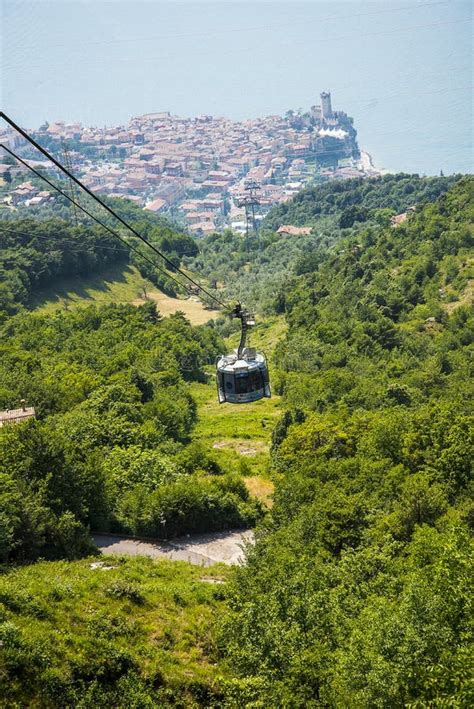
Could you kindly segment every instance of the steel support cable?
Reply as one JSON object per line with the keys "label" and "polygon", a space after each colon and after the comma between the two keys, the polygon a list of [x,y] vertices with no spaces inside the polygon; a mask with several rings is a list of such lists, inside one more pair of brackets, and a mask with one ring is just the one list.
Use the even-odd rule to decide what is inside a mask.
{"label": "steel support cable", "polygon": [[52,188],[75,205],[108,232],[115,237],[130,250],[135,252],[157,270],[168,278],[175,282],[179,286],[187,290],[190,294],[194,295],[189,286],[182,283],[163,268],[159,266],[145,255],[137,248],[128,242],[115,231],[101,221],[80,204],[76,202],[66,193],[58,187],[45,176],[30,165],[6,146],[4,144],[0,144],[2,148],[38,177],[44,181]]}
{"label": "steel support cable", "polygon": [[230,306],[220,300],[174,264],[166,255],[162,253],[139,233],[93,192],[88,188],[44,148],[2,111],[0,115],[7,123],[57,167],[72,180],[83,190],[130,231],[140,240],[150,248],[168,264],[173,270],[178,272],[191,283],[211,299],[226,310],[231,310]]}

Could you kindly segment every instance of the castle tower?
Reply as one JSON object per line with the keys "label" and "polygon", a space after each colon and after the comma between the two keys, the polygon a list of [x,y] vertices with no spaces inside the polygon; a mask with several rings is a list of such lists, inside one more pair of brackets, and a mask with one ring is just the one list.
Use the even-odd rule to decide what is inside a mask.
{"label": "castle tower", "polygon": [[322,118],[325,119],[331,119],[333,116],[331,104],[331,96],[330,92],[322,92],[320,95],[321,100],[321,104]]}

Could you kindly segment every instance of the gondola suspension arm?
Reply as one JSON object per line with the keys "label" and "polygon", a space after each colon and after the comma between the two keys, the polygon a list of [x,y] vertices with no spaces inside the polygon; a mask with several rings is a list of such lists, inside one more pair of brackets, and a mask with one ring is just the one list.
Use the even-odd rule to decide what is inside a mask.
{"label": "gondola suspension arm", "polygon": [[235,307],[232,313],[233,317],[240,319],[241,325],[241,336],[240,341],[237,352],[238,357],[239,361],[243,357],[245,349],[247,334],[249,328],[255,325],[255,321],[254,316],[243,310],[242,306],[239,302]]}

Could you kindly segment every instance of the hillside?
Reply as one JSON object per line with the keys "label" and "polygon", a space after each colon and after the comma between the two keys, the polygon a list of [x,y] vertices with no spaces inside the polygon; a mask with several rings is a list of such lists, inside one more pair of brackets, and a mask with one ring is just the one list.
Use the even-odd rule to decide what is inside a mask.
{"label": "hillside", "polygon": [[[306,374],[316,373],[322,383],[316,390],[312,386],[312,396],[324,396],[324,390],[330,391],[331,401],[342,400],[367,407],[381,406],[384,386],[414,387],[410,394],[416,398],[429,396],[435,390],[440,396],[448,382],[469,379],[459,355],[452,361],[453,337],[467,325],[464,305],[472,284],[473,272],[472,245],[472,178],[466,178],[436,203],[428,206],[399,227],[384,229],[370,228],[339,242],[337,254],[306,254],[307,273],[295,280],[285,299],[285,309],[290,328],[288,338],[278,350],[282,369],[288,371],[288,382],[294,380],[300,390]],[[311,408],[319,408],[315,398],[310,404]],[[291,383],[286,390],[290,398]],[[423,376],[427,384],[423,391]],[[322,382],[327,377],[327,386]]]}
{"label": "hillside", "polygon": [[210,633],[214,616],[222,609],[227,568],[219,566],[204,570],[181,562],[154,562],[145,558],[130,560],[115,557],[72,562],[39,562],[33,566],[18,569],[0,578],[2,657],[0,661],[0,682],[3,706],[105,707],[110,706],[217,706],[221,698],[224,679],[216,676],[217,649]]}
{"label": "hillside", "polygon": [[[142,292],[146,281],[150,281],[154,287],[171,296],[187,294],[185,290],[164,271],[164,260],[150,252],[155,259],[150,259],[150,253],[138,239],[122,231],[114,223],[113,228],[124,244],[98,224],[82,223],[75,225],[73,221],[43,214],[41,219],[21,218],[0,221],[0,319],[17,312],[21,306],[31,308],[44,296],[41,291],[58,289],[66,292],[76,284],[83,288],[86,280],[92,276],[100,280],[101,275],[107,277],[112,269],[118,273],[119,280],[124,280],[119,270],[135,265],[144,280],[140,285]],[[172,263],[179,267],[183,254],[197,254],[197,246],[192,238],[167,226],[150,222],[148,217],[143,216],[141,221],[137,221],[145,212],[134,207],[131,223],[148,242],[165,254]],[[135,291],[134,298],[139,297],[139,292]]]}
{"label": "hillside", "polygon": [[[152,301],[140,305],[104,303],[75,307],[90,297],[120,298],[120,288],[133,290],[141,276],[132,264],[116,265],[126,280],[97,281],[97,289],[66,290],[67,309],[53,305],[54,278],[48,300],[34,312],[18,306],[4,312],[0,332],[0,408],[12,407],[22,396],[37,407],[37,421],[0,429],[0,553],[3,564],[0,587],[0,689],[11,705],[66,706],[340,707],[470,706],[469,669],[469,617],[472,504],[470,490],[474,449],[470,365],[474,340],[473,303],[473,178],[464,177],[395,228],[373,217],[348,229],[338,227],[341,211],[320,218],[328,227],[328,245],[313,235],[302,250],[269,231],[262,233],[261,251],[252,259],[230,235],[208,237],[201,254],[206,272],[237,291],[252,273],[256,289],[247,292],[272,315],[259,319],[251,343],[269,354],[274,398],[246,406],[217,405],[212,371],[215,355],[236,345],[236,323],[222,319],[195,328],[180,315],[162,316]],[[256,543],[239,569],[191,568],[186,563],[102,557],[98,563],[89,530],[163,538],[256,525]],[[41,274],[36,257],[26,265],[15,259],[15,271]]]}
{"label": "hillside", "polygon": [[389,216],[404,212],[413,207],[432,202],[445,192],[458,180],[460,176],[440,177],[427,178],[399,173],[373,178],[358,178],[335,182],[328,182],[301,190],[294,198],[272,209],[266,218],[264,223],[267,228],[276,229],[283,224],[291,224],[301,226],[315,224],[320,216],[337,215],[340,228],[348,228],[358,223],[373,220],[382,222]]}
{"label": "hillside", "polygon": [[[18,316],[8,320],[9,354],[1,359],[10,385],[1,392],[3,407],[22,390],[38,405],[39,422],[0,431],[2,493],[0,497],[0,554],[11,563],[4,567],[0,585],[0,686],[3,698],[10,703],[64,706],[80,703],[83,707],[130,706],[221,706],[232,676],[224,667],[215,640],[215,619],[223,614],[229,570],[222,566],[203,569],[183,563],[93,556],[84,561],[41,561],[23,568],[13,562],[39,557],[74,557],[94,553],[86,535],[87,527],[162,536],[164,517],[175,526],[169,533],[253,525],[264,509],[251,500],[257,497],[265,508],[270,502],[272,484],[266,477],[271,430],[278,411],[278,397],[246,407],[230,405],[225,410],[216,403],[215,382],[205,383],[199,365],[225,346],[208,331],[189,327],[179,316],[158,321],[151,303],[139,308],[114,305]],[[257,328],[252,341],[270,348],[284,329],[280,319]],[[107,499],[117,501],[127,516],[119,526],[109,516]],[[159,528],[152,528],[145,509],[154,496],[152,516],[159,519]],[[190,352],[197,366],[190,374]],[[165,496],[159,504],[153,490]],[[138,360],[140,373],[130,363]],[[140,495],[134,503],[129,493]],[[226,347],[234,346],[235,334]],[[129,343],[124,355],[122,342]]]}
{"label": "hillside", "polygon": [[67,309],[94,304],[99,305],[112,303],[142,305],[148,302],[155,303],[161,316],[182,312],[192,325],[201,325],[218,316],[220,312],[204,307],[199,297],[172,297],[158,290],[152,282],[142,276],[136,266],[118,264],[117,266],[101,269],[96,275],[77,276],[55,279],[49,287],[36,289],[30,300],[30,307],[38,313],[52,313],[61,309]]}
{"label": "hillside", "polygon": [[340,255],[323,255],[316,269],[294,280],[285,301],[289,332],[277,351],[281,370],[279,385],[287,410],[274,431],[272,456],[275,469],[279,471],[271,517],[262,525],[255,549],[250,552],[247,566],[237,571],[221,636],[230,667],[242,677],[237,683],[241,704],[257,700],[266,706],[468,706],[473,703],[469,685],[469,617],[472,503],[470,492],[474,449],[470,363],[474,341],[473,308],[466,300],[472,290],[473,218],[473,178],[463,178],[436,202],[419,210],[411,220],[397,228],[368,229],[342,243]]}
{"label": "hillside", "polygon": [[[246,302],[248,306],[266,315],[283,311],[281,296],[289,276],[308,267],[308,254],[315,258],[319,252],[324,253],[329,249],[337,249],[339,241],[345,234],[362,230],[368,226],[377,227],[389,224],[391,216],[403,213],[412,207],[433,201],[455,183],[459,176],[434,178],[426,178],[415,175],[396,174],[377,178],[332,181],[302,190],[293,198],[271,209],[263,221],[258,236],[251,234],[249,242],[241,235],[226,231],[220,234],[212,234],[201,239],[199,253],[193,257],[185,256],[183,260],[196,272],[202,274],[211,282],[220,284],[227,299],[236,298]],[[287,224],[311,227],[311,233],[298,236],[277,232],[279,227]]]}

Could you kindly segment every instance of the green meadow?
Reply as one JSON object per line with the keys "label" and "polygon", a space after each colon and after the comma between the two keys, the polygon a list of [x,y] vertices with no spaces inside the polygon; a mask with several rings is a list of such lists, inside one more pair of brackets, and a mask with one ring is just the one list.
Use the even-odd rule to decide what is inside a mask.
{"label": "green meadow", "polygon": [[225,582],[230,569],[221,565],[203,569],[181,562],[143,558],[93,557],[79,561],[39,562],[33,565],[7,570],[0,576],[0,638],[3,652],[0,661],[0,703],[2,707],[59,706],[151,706],[149,692],[160,706],[192,706],[205,695],[211,703],[214,695],[218,696],[221,668],[217,669],[217,651],[210,628],[225,595]]}

